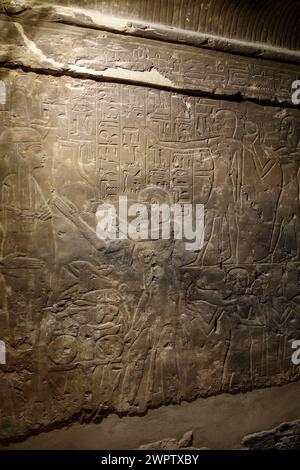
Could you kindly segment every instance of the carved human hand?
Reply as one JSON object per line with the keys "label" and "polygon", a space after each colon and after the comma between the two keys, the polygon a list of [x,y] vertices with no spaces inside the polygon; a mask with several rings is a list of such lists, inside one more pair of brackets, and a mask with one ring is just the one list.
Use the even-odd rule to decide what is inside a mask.
{"label": "carved human hand", "polygon": [[232,319],[235,323],[239,324],[242,323],[242,319],[238,313],[234,310],[233,310],[230,315],[231,321]]}
{"label": "carved human hand", "polygon": [[37,216],[38,216],[39,219],[43,221],[46,221],[52,218],[52,215],[48,205],[46,204],[45,203],[40,209]]}
{"label": "carved human hand", "polygon": [[77,208],[71,203],[67,201],[59,196],[55,196],[52,201],[55,207],[64,215],[70,220],[74,222],[77,221],[79,216]]}
{"label": "carved human hand", "polygon": [[113,267],[113,266],[106,264],[101,264],[101,265],[97,267],[97,269],[98,273],[102,275],[107,276],[111,274],[114,268]]}
{"label": "carved human hand", "polygon": [[45,205],[41,205],[37,211],[29,210],[20,210],[18,216],[22,219],[26,218],[25,219],[29,217],[33,219],[38,219],[44,221],[46,221],[52,218],[52,215],[48,205],[44,204]]}
{"label": "carved human hand", "polygon": [[0,266],[1,266],[6,269],[39,269],[43,267],[45,263],[41,260],[36,258],[31,258],[27,257],[22,253],[14,253],[8,255],[1,259],[0,260]]}
{"label": "carved human hand", "polygon": [[126,334],[124,338],[124,342],[127,343],[131,344],[135,341],[138,336],[138,332],[132,328],[130,328],[130,329]]}

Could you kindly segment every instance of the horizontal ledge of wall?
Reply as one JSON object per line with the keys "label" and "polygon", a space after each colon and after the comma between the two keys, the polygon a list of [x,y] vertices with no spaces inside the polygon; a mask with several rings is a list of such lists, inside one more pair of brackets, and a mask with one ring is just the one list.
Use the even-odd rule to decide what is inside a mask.
{"label": "horizontal ledge of wall", "polygon": [[[155,39],[172,42],[183,43],[205,48],[245,55],[294,63],[300,63],[300,51],[296,45],[295,40],[287,42],[287,37],[297,38],[297,25],[291,11],[289,16],[293,24],[285,24],[280,16],[273,14],[275,24],[270,23],[270,15],[264,16],[267,12],[267,7],[253,20],[253,12],[249,12],[249,21],[244,11],[234,10],[235,19],[229,15],[229,7],[228,0],[226,10],[214,7],[212,2],[211,8],[217,8],[212,18],[207,18],[206,23],[201,20],[199,25],[194,24],[194,17],[189,19],[189,12],[184,2],[176,14],[177,22],[173,14],[172,22],[162,18],[165,9],[161,7],[155,15],[153,5],[151,9],[153,14],[146,16],[146,10],[141,10],[141,5],[148,3],[148,0],[139,0],[139,8],[144,14],[140,14],[136,9],[130,9],[130,4],[134,4],[134,0],[123,2],[128,7],[126,11],[122,8],[118,9],[112,6],[107,10],[103,2],[95,9],[81,7],[79,2],[74,1],[72,6],[67,6],[63,1],[58,4],[54,1],[45,2],[30,0],[3,2],[2,12],[9,16],[37,22],[44,21],[69,24],[130,35]],[[195,16],[200,16],[203,7],[199,4],[194,6]],[[229,23],[234,24],[237,21],[239,26],[237,34]],[[128,18],[131,10],[132,17]],[[288,11],[288,4],[284,7]],[[107,14],[110,10],[114,14]],[[185,18],[183,22],[179,17]],[[221,31],[220,24],[224,26]],[[223,25],[228,23],[228,28]],[[291,7],[296,8],[294,3]],[[268,36],[268,41],[264,38]]]}
{"label": "horizontal ledge of wall", "polygon": [[247,435],[270,429],[279,425],[284,422],[292,421],[300,418],[299,400],[300,381],[292,383],[235,395],[223,394],[206,398],[201,398],[191,402],[183,402],[179,405],[164,406],[150,410],[143,416],[127,416],[120,417],[114,414],[109,415],[99,423],[80,424],[74,423],[69,426],[32,436],[23,441],[5,446],[0,444],[0,450],[37,450],[57,449],[90,450],[132,450],[148,443],[168,438],[178,439],[189,430],[193,430],[193,448],[200,449],[204,447],[211,449],[246,449],[242,445],[243,438]]}
{"label": "horizontal ledge of wall", "polygon": [[146,85],[170,90],[213,95],[220,97],[233,97],[260,101],[264,104],[282,104],[293,107],[292,100],[292,84],[300,75],[300,66],[259,59],[251,58],[178,44],[174,45],[149,39],[133,37],[91,29],[44,22],[21,22],[16,17],[12,19],[0,14],[0,63],[27,68],[31,70],[70,75],[78,77]]}

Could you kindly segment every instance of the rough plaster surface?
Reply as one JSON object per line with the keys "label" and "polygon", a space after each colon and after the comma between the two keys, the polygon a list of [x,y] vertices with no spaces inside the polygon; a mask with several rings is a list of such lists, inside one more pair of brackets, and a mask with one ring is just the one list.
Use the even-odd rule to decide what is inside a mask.
{"label": "rough plaster surface", "polygon": [[[297,66],[168,44],[82,28],[10,20],[1,15],[0,80],[6,98],[0,102],[1,195],[0,216],[0,307],[1,339],[5,342],[7,363],[0,366],[1,390],[0,438],[4,444],[74,422],[97,422],[110,415],[102,422],[109,426],[109,419],[141,423],[153,414],[163,420],[163,413],[217,400],[257,396],[243,392],[298,381],[300,369],[291,363],[292,341],[300,338],[300,308],[299,167],[300,111],[290,103],[290,87],[299,70]],[[106,244],[97,238],[95,212],[100,201],[116,202],[119,195],[128,195],[130,201],[205,204],[204,249],[189,253],[179,241],[120,241]],[[206,437],[216,431],[212,425],[201,443],[193,425],[175,429],[176,437],[166,429],[157,445],[158,433],[143,442],[129,441],[128,446],[153,445],[181,447],[184,433],[193,431],[195,447],[238,447],[244,435],[300,417],[283,407],[283,419],[266,420],[261,427],[238,429],[233,440]],[[202,399],[177,408],[171,404]],[[217,419],[224,425],[223,408]],[[272,404],[267,412],[275,412]]]}

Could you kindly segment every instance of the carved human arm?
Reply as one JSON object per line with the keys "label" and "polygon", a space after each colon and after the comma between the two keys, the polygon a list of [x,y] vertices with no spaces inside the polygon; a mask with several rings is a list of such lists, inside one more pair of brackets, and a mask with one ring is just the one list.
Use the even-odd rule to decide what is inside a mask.
{"label": "carved human arm", "polygon": [[228,306],[233,305],[236,303],[236,299],[232,299],[226,300],[219,291],[214,290],[210,289],[204,289],[196,285],[197,300],[201,300],[209,302],[211,304],[219,306]]}
{"label": "carved human arm", "polygon": [[261,327],[265,325],[262,323],[257,319],[245,319],[239,316],[238,316],[240,323],[246,326],[256,326]]}
{"label": "carved human arm", "polygon": [[104,249],[105,245],[104,241],[99,239],[96,234],[96,231],[91,228],[85,221],[83,221],[76,207],[68,201],[58,196],[55,196],[52,201],[55,207],[68,219],[77,227],[80,232],[86,239],[88,241],[98,250]]}
{"label": "carved human arm", "polygon": [[257,148],[254,144],[253,149],[253,158],[257,173],[261,179],[265,178],[269,172],[279,160],[278,156],[273,152],[269,149],[266,152],[270,159],[265,165],[262,163],[261,158],[259,154],[259,151],[263,151],[262,147]]}
{"label": "carved human arm", "polygon": [[0,259],[0,268],[11,269],[39,269],[43,267],[44,263],[41,259],[27,257],[25,254],[21,253],[13,253],[1,258]]}
{"label": "carved human arm", "polygon": [[203,308],[202,301],[197,301],[192,303],[188,304],[188,309],[196,320],[199,327],[201,331],[206,335],[204,336],[209,336],[216,328],[217,322],[221,316],[224,310],[220,308],[215,306],[215,310],[209,321],[202,315],[201,309]]}

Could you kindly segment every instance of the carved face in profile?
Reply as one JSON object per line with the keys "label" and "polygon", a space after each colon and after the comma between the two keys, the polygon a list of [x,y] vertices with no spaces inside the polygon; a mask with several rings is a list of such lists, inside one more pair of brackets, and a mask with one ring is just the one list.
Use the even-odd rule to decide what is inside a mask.
{"label": "carved face in profile", "polygon": [[267,275],[263,275],[256,279],[252,286],[252,294],[259,298],[261,302],[265,302],[270,299],[271,293],[271,280]]}
{"label": "carved face in profile", "polygon": [[27,162],[32,170],[33,169],[43,168],[45,165],[46,156],[41,144],[38,142],[33,142],[35,143],[25,144],[19,144],[19,152],[22,158],[27,161]]}
{"label": "carved face in profile", "polygon": [[247,119],[244,123],[244,136],[243,136],[245,144],[253,144],[258,140],[259,136],[259,129],[258,124],[254,122]]}
{"label": "carved face in profile", "polygon": [[294,134],[294,125],[292,119],[288,116],[283,119],[282,119],[279,132],[279,136],[280,144],[284,146],[285,147],[290,139],[293,138]]}
{"label": "carved face in profile", "polygon": [[237,125],[237,121],[236,117],[234,113],[228,110],[220,110],[215,113],[213,117],[213,131],[216,136],[221,136],[227,138],[233,138],[235,134]]}
{"label": "carved face in profile", "polygon": [[175,344],[175,340],[176,334],[174,327],[171,325],[165,325],[162,332],[160,340],[160,346],[166,349],[173,349]]}
{"label": "carved face in profile", "polygon": [[246,291],[248,284],[248,273],[245,269],[237,268],[230,271],[229,272],[227,276],[225,285],[226,287],[226,291],[231,293],[235,295],[244,295]]}
{"label": "carved face in profile", "polygon": [[3,132],[0,137],[0,148],[3,144],[6,152],[14,157],[17,153],[18,158],[21,158],[23,162],[27,164],[31,170],[44,167],[46,159],[46,155],[43,148],[41,135],[36,130],[26,127],[21,127],[19,128],[14,128]]}
{"label": "carved face in profile", "polygon": [[144,249],[146,250],[141,250],[139,254],[139,258],[142,263],[146,265],[150,265],[154,255],[153,251],[149,249]]}
{"label": "carved face in profile", "polygon": [[96,317],[96,321],[97,323],[108,322],[113,322],[119,311],[118,307],[114,305],[107,304],[97,305]]}

